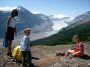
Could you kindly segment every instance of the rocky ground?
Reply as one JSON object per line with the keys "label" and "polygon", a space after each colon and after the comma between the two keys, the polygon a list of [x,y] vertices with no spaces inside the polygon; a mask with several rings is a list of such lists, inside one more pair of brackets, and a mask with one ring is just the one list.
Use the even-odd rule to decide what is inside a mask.
{"label": "rocky ground", "polygon": [[[85,48],[85,53],[89,55],[84,57],[85,58],[74,57],[70,57],[56,56],[56,53],[62,52],[60,53],[65,52],[72,46],[70,45],[61,45],[51,46],[47,46],[43,45],[42,47],[42,45],[34,46],[31,48],[32,54],[33,58],[34,56],[32,63],[33,61],[34,66],[32,67],[37,67],[35,66],[40,67],[90,67],[90,46],[88,42],[87,45],[88,43],[86,50]],[[11,61],[10,62],[6,61],[8,60],[5,52],[7,51],[3,48],[1,47],[0,47],[0,67],[22,67],[22,65]]]}

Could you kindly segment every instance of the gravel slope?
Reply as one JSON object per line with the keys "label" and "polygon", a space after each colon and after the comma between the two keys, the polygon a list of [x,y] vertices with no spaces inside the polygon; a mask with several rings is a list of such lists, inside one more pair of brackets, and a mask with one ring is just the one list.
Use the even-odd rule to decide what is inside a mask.
{"label": "gravel slope", "polygon": [[[34,46],[31,48],[32,54],[34,58],[39,58],[37,59],[39,60],[33,59],[33,64],[39,67],[90,67],[87,65],[90,65],[90,46],[88,42],[87,45],[88,43],[87,47],[88,46],[85,50],[85,53],[88,54],[89,58],[87,59],[86,59],[75,57],[72,58],[60,56],[56,56],[56,53],[61,52],[65,52],[72,46],[70,45],[61,45],[51,46],[47,46],[43,45],[42,47],[42,45],[36,46]],[[16,64],[16,63],[11,61],[9,62],[6,61],[8,60],[6,55],[6,51],[3,47],[3,50],[1,46],[0,48],[0,67],[13,67],[11,66],[15,67],[19,67],[23,66],[20,64]]]}

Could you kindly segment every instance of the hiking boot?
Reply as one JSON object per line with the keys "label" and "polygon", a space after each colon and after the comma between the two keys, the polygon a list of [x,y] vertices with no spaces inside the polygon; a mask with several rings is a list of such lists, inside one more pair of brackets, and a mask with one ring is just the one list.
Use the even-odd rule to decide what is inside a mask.
{"label": "hiking boot", "polygon": [[56,56],[64,56],[66,54],[64,53],[56,53]]}
{"label": "hiking boot", "polygon": [[27,64],[26,63],[22,63],[22,67],[27,67]]}

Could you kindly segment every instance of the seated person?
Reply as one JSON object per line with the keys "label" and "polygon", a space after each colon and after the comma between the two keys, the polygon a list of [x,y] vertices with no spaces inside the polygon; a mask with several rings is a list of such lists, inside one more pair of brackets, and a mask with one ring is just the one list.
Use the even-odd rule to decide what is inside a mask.
{"label": "seated person", "polygon": [[72,42],[76,43],[74,45],[74,49],[70,50],[69,49],[65,55],[66,56],[68,56],[70,54],[74,56],[83,56],[84,54],[84,43],[82,43],[79,36],[78,35],[74,35],[72,40],[74,41]]}

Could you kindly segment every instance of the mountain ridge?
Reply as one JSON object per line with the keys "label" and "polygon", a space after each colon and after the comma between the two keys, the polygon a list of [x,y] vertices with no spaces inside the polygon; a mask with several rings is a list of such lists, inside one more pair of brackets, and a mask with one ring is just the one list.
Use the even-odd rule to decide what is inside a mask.
{"label": "mountain ridge", "polygon": [[[37,15],[32,13],[28,10],[25,8],[21,6],[17,7],[17,9],[19,13],[19,15],[17,19],[20,21],[17,21],[16,28],[17,26],[17,32],[22,32],[22,30],[23,30],[25,26],[27,26],[31,28],[32,32],[37,32],[35,31],[40,32],[51,31],[52,29],[52,25],[53,25],[52,21],[47,17],[49,16],[47,16],[43,14],[44,15],[40,14],[42,15]],[[5,36],[6,28],[6,27],[8,16],[10,16],[10,11],[2,11],[4,10],[0,11],[0,20],[1,18],[0,25],[0,34],[1,32],[0,38],[4,37]],[[39,27],[43,26],[42,27],[42,28]],[[40,29],[39,30],[39,28],[40,28]],[[3,32],[2,33],[2,31],[3,31]]]}
{"label": "mountain ridge", "polygon": [[[76,21],[76,22],[65,28],[64,28],[56,34],[52,36],[48,37],[47,38],[34,41],[31,42],[34,44],[43,44],[52,45],[66,43],[70,43],[72,39],[72,36],[76,34],[80,35],[81,39],[81,40],[86,41],[90,41],[90,33],[89,35],[90,31],[89,33],[90,29],[90,20],[88,20],[87,21],[88,17],[85,17],[84,19]],[[90,17],[88,18],[90,19]],[[75,20],[75,19],[74,18],[74,20]],[[87,20],[85,20],[85,19],[86,19]]]}

